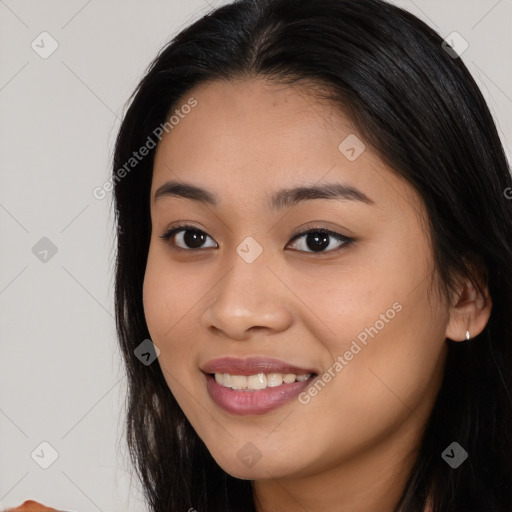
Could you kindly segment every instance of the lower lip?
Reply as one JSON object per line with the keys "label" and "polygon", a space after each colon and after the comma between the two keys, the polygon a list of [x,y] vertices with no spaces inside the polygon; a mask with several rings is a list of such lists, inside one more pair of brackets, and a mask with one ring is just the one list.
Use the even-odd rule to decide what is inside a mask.
{"label": "lower lip", "polygon": [[302,382],[297,381],[293,383],[283,384],[273,387],[268,387],[264,389],[251,391],[247,390],[235,390],[223,386],[217,383],[213,375],[206,375],[208,393],[214,402],[220,407],[229,413],[241,415],[262,414],[269,412],[278,408],[301,393],[305,388],[309,386],[315,375]]}

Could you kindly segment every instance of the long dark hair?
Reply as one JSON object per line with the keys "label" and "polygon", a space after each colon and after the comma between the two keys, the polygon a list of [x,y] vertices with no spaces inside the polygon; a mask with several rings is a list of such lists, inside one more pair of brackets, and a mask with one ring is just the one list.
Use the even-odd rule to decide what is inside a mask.
{"label": "long dark hair", "polygon": [[[512,208],[510,171],[493,119],[478,87],[462,61],[442,47],[443,38],[413,15],[381,0],[240,0],[215,10],[178,34],[156,57],[134,93],[117,138],[113,169],[114,198],[118,241],[117,248],[115,298],[117,332],[128,376],[127,437],[130,453],[152,511],[161,512],[194,509],[202,511],[255,511],[251,481],[236,479],[222,470],[194,431],[170,391],[158,364],[144,366],[134,355],[134,350],[145,338],[150,338],[143,311],[142,288],[151,232],[149,200],[154,150],[130,168],[125,164],[154,135],[193,87],[218,79],[262,77],[280,84],[304,84],[338,104],[378,155],[419,192],[425,204],[433,242],[436,270],[446,294],[454,289],[455,276],[465,276],[478,285],[486,282],[493,302],[492,313],[484,331],[467,343],[449,341],[445,376],[423,436],[419,454],[396,511],[422,512],[431,494],[433,511],[473,511],[512,512],[512,401]],[[440,455],[454,440],[469,453],[468,460],[453,470]]]}

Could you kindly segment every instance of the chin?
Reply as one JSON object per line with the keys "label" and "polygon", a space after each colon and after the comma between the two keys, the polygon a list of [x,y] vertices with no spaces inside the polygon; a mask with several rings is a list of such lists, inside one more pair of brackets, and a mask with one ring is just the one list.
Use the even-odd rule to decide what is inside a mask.
{"label": "chin", "polygon": [[263,480],[271,478],[283,478],[289,476],[297,471],[297,466],[290,468],[288,464],[284,464],[274,458],[273,460],[264,460],[270,456],[261,455],[261,459],[256,456],[251,460],[243,451],[239,458],[237,453],[233,458],[226,459],[225,455],[219,458],[214,458],[218,465],[228,474],[235,478],[247,480]]}

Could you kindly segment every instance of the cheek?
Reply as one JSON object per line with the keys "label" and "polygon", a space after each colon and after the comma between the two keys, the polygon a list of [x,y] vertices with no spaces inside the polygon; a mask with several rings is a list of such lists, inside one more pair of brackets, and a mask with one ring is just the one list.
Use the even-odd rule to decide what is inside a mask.
{"label": "cheek", "polygon": [[204,293],[204,286],[202,289],[193,282],[193,272],[180,271],[173,266],[165,250],[155,246],[152,241],[149,251],[143,286],[143,303],[146,322],[154,341],[173,338],[173,333],[183,324],[182,320],[186,320],[187,315],[191,314],[193,307],[198,301],[200,292]]}
{"label": "cheek", "polygon": [[411,281],[410,276],[379,267],[375,263],[371,264],[355,254],[342,265],[328,267],[308,272],[297,270],[285,276],[284,281],[289,284],[298,298],[296,311],[307,330],[313,334],[314,338],[324,345],[331,357],[335,358],[350,349],[352,340],[359,338],[364,344],[364,339],[371,339],[367,331],[377,324],[378,333],[388,330],[388,325],[394,322],[403,308],[401,303]]}
{"label": "cheek", "polygon": [[350,273],[341,273],[330,280],[317,280],[314,287],[297,277],[295,291],[302,296],[315,312],[308,327],[322,343],[330,356],[324,367],[324,380],[303,397],[303,417],[325,417],[325,411],[329,411],[328,417],[317,425],[320,438],[331,436],[336,425],[355,440],[361,440],[391,432],[411,414],[417,414],[419,419],[435,398],[442,373],[443,356],[446,350],[444,336],[448,316],[435,295],[428,292],[428,282],[420,259],[414,264],[402,262],[395,258],[392,265],[372,266],[366,264],[359,270],[353,265]]}
{"label": "cheek", "polygon": [[205,294],[205,287],[194,281],[194,272],[180,272],[171,264],[168,256],[158,248],[150,247],[143,285],[143,303],[146,322],[152,340],[160,350],[158,361],[165,379],[171,391],[183,409],[188,410],[188,403],[202,375],[198,367],[197,355],[200,347],[200,338],[197,334],[197,322],[189,321],[201,305],[201,299]]}
{"label": "cheek", "polygon": [[349,433],[354,443],[350,448],[356,450],[358,442],[377,436],[385,436],[396,430],[411,415],[417,416],[417,427],[429,412],[429,406],[435,398],[443,369],[442,361],[446,350],[444,339],[447,318],[442,309],[430,304],[425,283],[412,293],[407,289],[366,298],[369,302],[360,302],[359,314],[340,311],[337,324],[339,336],[331,337],[328,347],[333,360],[339,363],[329,365],[324,372],[326,384],[319,384],[316,389],[310,388],[308,395],[303,397],[304,415],[321,416],[325,410],[329,410],[329,419],[318,424],[319,437],[332,435],[334,425],[339,425],[345,433]]}
{"label": "cheek", "polygon": [[[200,312],[204,305],[201,299],[210,288],[207,276],[196,271],[188,265],[175,264],[167,254],[152,241],[149,250],[143,285],[143,302],[145,319],[152,340],[161,351],[157,360],[166,383],[181,409],[201,439],[209,440],[208,447],[221,444],[224,453],[229,448],[218,441],[222,439],[222,428],[217,439],[214,433],[218,422],[211,422],[212,415],[205,413],[205,392],[202,384],[204,376],[199,369],[198,355],[201,349],[200,340],[204,337],[199,322]],[[236,459],[234,454],[231,459]]]}

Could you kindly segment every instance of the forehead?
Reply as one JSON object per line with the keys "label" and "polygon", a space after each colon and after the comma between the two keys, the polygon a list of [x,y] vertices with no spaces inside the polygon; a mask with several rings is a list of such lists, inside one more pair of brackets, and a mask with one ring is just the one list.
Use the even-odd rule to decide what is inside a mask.
{"label": "forehead", "polygon": [[[175,110],[177,123],[163,137],[157,148],[153,174],[152,193],[168,180],[192,182],[231,200],[256,198],[260,200],[274,189],[336,180],[348,183],[362,190],[377,203],[413,208],[417,212],[421,209],[420,198],[410,185],[390,169],[362,139],[346,115],[330,101],[323,100],[303,87],[277,85],[261,79],[216,81],[200,85],[189,92],[177,103]],[[180,105],[190,104],[191,99],[197,104],[191,109],[185,109],[180,113]]]}
{"label": "forehead", "polygon": [[[342,137],[355,131],[340,110],[335,112],[331,103],[319,101],[301,88],[273,84],[262,79],[215,81],[201,85],[191,91],[178,101],[175,112],[193,98],[198,104],[164,135],[157,151],[157,156],[183,163],[185,159],[189,167],[194,166],[195,162],[207,158],[212,166],[220,160],[224,166],[229,159],[231,166],[243,161],[246,173],[257,167],[275,167],[285,159],[290,163],[303,161],[304,156],[316,157],[319,151],[323,151],[327,159],[333,148],[336,152]],[[247,160],[253,160],[253,165],[247,166]]]}

